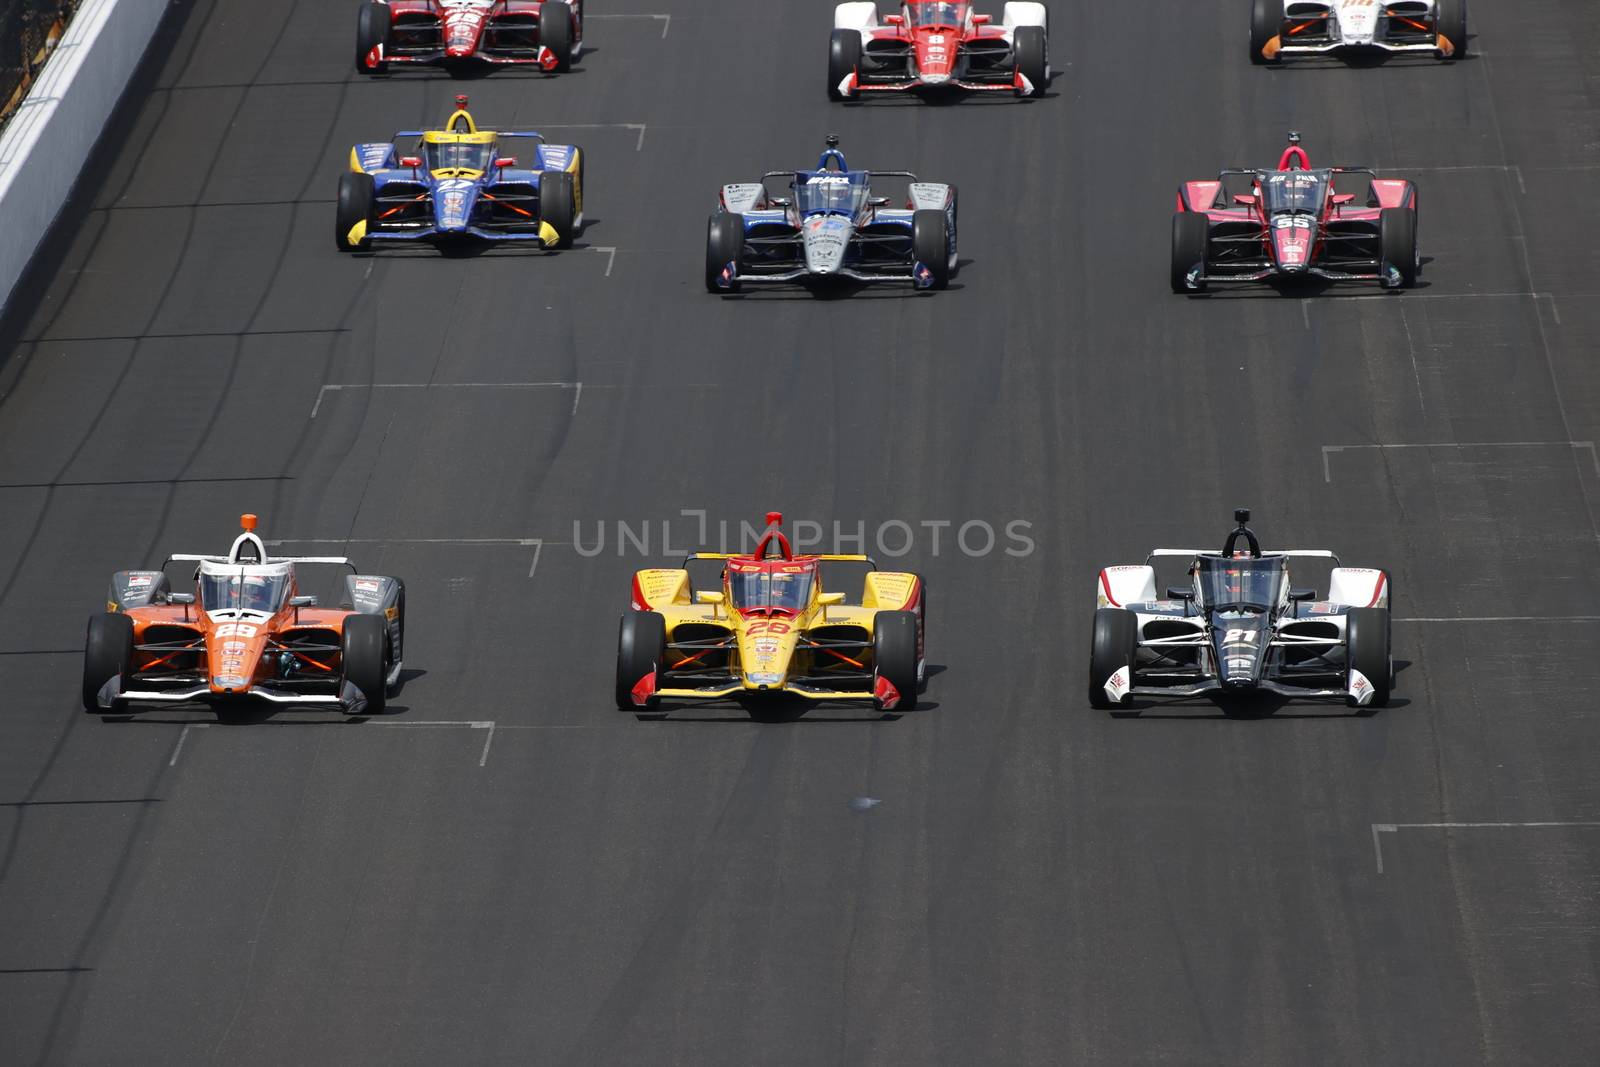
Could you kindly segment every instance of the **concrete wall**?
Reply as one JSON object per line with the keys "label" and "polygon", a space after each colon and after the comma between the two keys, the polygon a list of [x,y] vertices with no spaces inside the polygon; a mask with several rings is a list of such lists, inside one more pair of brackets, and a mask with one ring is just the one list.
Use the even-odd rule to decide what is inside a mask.
{"label": "concrete wall", "polygon": [[168,0],[84,0],[38,79],[0,138],[0,307],[7,300],[32,255],[60,211],[146,49],[166,9]]}

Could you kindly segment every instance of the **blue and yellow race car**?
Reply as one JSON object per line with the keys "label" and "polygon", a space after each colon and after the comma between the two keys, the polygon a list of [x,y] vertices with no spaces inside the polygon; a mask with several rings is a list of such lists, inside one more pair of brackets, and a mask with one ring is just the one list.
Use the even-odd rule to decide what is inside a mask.
{"label": "blue and yellow race car", "polygon": [[[583,223],[583,154],[577,146],[547,144],[539,133],[479,129],[467,109],[468,97],[459,94],[454,111],[442,130],[397,132],[389,142],[358,144],[351,149],[349,172],[340,176],[337,202],[336,243],[342,251],[366,250],[379,241],[532,241],[547,249],[569,248]],[[530,164],[519,168],[517,159],[499,152],[512,138],[530,141]],[[398,156],[397,143],[417,137],[414,155]]]}

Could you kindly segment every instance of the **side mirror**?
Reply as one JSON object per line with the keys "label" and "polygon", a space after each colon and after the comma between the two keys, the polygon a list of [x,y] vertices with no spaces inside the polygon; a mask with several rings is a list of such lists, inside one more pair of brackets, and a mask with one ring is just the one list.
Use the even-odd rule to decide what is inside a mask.
{"label": "side mirror", "polygon": [[819,605],[824,606],[830,606],[842,604],[845,599],[845,594],[842,592],[821,593],[818,598]]}
{"label": "side mirror", "polygon": [[896,14],[883,16],[882,20],[885,25],[898,26],[904,25],[904,16]]}
{"label": "side mirror", "polygon": [[421,167],[423,162],[420,157],[412,156],[404,156],[399,161],[399,166],[414,169]]}
{"label": "side mirror", "polygon": [[784,197],[774,197],[769,200],[771,206],[779,208],[786,208],[792,205],[792,199]]}
{"label": "side mirror", "polygon": [[986,14],[974,14],[972,18],[972,22],[974,26],[981,26],[990,24],[992,21],[992,15]]}
{"label": "side mirror", "polygon": [[1355,194],[1340,194],[1336,193],[1331,198],[1332,203],[1336,205],[1342,205],[1352,202],[1355,198]]}
{"label": "side mirror", "polygon": [[1233,197],[1233,202],[1238,205],[1251,206],[1255,205],[1257,201],[1255,195],[1245,194],[1235,194]]}
{"label": "side mirror", "polygon": [[890,198],[886,197],[871,197],[868,201],[869,205],[875,207],[887,206],[890,202]]}
{"label": "side mirror", "polygon": [[495,161],[495,167],[502,169],[509,168],[515,166],[517,161],[514,157],[498,157]]}
{"label": "side mirror", "polygon": [[1305,588],[1291,588],[1289,592],[1289,600],[1292,602],[1304,602],[1313,601],[1317,598],[1315,589]]}
{"label": "side mirror", "polygon": [[1194,599],[1194,592],[1192,588],[1188,588],[1177,586],[1169,586],[1166,591],[1166,598],[1188,601]]}
{"label": "side mirror", "polygon": [[723,592],[713,591],[698,591],[696,594],[696,603],[718,605],[724,603],[725,599]]}
{"label": "side mirror", "polygon": [[289,605],[293,607],[309,607],[316,606],[318,602],[318,598],[313,595],[303,595],[290,598]]}
{"label": "side mirror", "polygon": [[191,593],[169,593],[167,597],[167,601],[172,604],[189,605],[195,603],[195,595]]}

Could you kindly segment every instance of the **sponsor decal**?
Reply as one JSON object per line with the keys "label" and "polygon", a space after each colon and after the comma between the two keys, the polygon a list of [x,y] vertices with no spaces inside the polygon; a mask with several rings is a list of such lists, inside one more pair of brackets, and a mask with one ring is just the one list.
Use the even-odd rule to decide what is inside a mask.
{"label": "sponsor decal", "polygon": [[215,632],[216,636],[221,637],[236,636],[246,638],[254,638],[258,632],[258,627],[254,625],[241,623],[228,623],[218,627]]}
{"label": "sponsor decal", "polygon": [[246,642],[229,640],[224,643],[222,649],[224,655],[242,655],[246,650],[248,646]]}
{"label": "sponsor decal", "polygon": [[380,590],[381,586],[381,582],[377,579],[365,578],[357,578],[354,583],[354,587],[358,590],[365,592],[376,592]]}
{"label": "sponsor decal", "polygon": [[126,580],[126,585],[130,590],[142,587],[146,587],[153,584],[153,577],[149,575],[131,575]]}

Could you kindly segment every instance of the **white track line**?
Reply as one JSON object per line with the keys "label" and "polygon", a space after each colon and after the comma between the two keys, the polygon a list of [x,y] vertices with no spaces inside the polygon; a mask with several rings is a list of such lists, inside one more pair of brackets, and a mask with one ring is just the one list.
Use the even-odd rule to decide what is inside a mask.
{"label": "white track line", "polygon": [[175,766],[188,735],[191,729],[206,728],[210,724],[202,723],[185,724],[169,759],[169,767]]}
{"label": "white track line", "polygon": [[624,129],[637,131],[636,152],[642,151],[647,127],[647,123],[587,123],[565,124],[540,124],[546,129]]}
{"label": "white track line", "polygon": [[1351,450],[1386,450],[1451,448],[1456,449],[1480,448],[1557,447],[1568,447],[1581,450],[1586,449],[1591,453],[1591,461],[1596,473],[1600,475],[1600,459],[1593,441],[1563,441],[1460,442],[1321,445],[1325,483],[1331,483],[1330,453]]}
{"label": "white track line", "polygon": [[1453,623],[1474,624],[1519,623],[1583,623],[1600,622],[1600,615],[1579,615],[1559,616],[1544,616],[1465,617],[1419,617],[1393,618],[1391,622],[1400,623],[1449,624]]}
{"label": "white track line", "polygon": [[1393,833],[1407,829],[1517,829],[1540,828],[1600,828],[1600,821],[1534,821],[1530,822],[1440,822],[1418,823],[1371,823],[1371,832],[1375,854],[1377,873],[1383,875],[1384,869],[1380,833]]}
{"label": "white track line", "polygon": [[472,388],[505,389],[557,388],[574,390],[574,399],[571,413],[575,415],[582,388],[582,382],[548,381],[540,382],[384,383],[348,383],[326,384],[320,388],[309,418],[316,419],[327,392],[354,390],[407,389],[465,389]]}
{"label": "white track line", "polygon": [[652,19],[662,21],[661,39],[666,39],[670,28],[672,14],[646,13],[622,14],[585,14],[585,21],[608,19],[616,20],[625,19]]}

